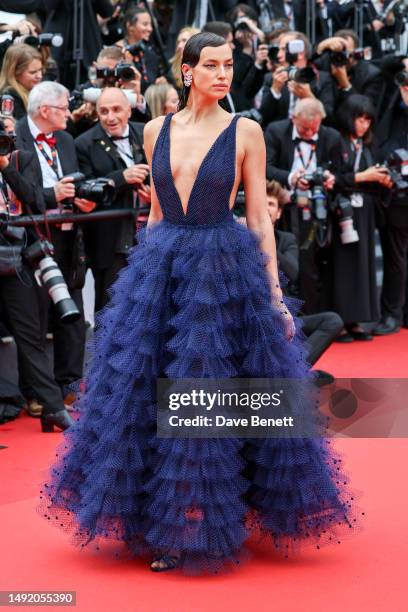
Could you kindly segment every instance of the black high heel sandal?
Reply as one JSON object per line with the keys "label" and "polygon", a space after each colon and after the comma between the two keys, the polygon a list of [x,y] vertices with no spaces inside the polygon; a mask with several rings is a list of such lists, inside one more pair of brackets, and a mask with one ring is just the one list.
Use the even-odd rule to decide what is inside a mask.
{"label": "black high heel sandal", "polygon": [[[176,555],[162,554],[154,558],[151,563],[150,566],[151,571],[155,572],[159,572],[168,571],[174,569],[178,567],[180,561],[180,557]],[[158,562],[163,562],[163,565],[159,565],[154,568],[153,564]]]}

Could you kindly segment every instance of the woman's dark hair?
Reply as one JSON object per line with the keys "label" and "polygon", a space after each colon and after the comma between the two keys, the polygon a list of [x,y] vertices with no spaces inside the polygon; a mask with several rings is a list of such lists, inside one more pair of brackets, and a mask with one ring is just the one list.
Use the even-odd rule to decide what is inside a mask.
{"label": "woman's dark hair", "polygon": [[358,94],[355,94],[348,97],[339,109],[338,120],[338,126],[342,134],[346,137],[354,136],[355,122],[356,119],[363,116],[367,117],[371,120],[371,124],[364,137],[363,140],[365,144],[369,144],[372,140],[373,134],[373,126],[375,118],[375,109],[370,99],[366,96]]}
{"label": "woman's dark hair", "polygon": [[[187,64],[193,69],[198,63],[202,49],[206,47],[218,47],[227,44],[224,38],[215,34],[208,32],[203,32],[196,34],[189,38],[184,48],[181,64]],[[192,86],[186,87],[183,81],[183,86],[180,95],[180,99],[178,107],[179,111],[186,107],[187,102],[191,87]]]}

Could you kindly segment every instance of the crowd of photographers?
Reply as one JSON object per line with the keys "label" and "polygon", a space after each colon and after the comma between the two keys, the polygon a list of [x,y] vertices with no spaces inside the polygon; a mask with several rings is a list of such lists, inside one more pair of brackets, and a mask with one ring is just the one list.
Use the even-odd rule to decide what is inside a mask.
{"label": "crowd of photographers", "polygon": [[[0,242],[0,337],[14,336],[18,354],[19,384],[29,415],[41,417],[42,431],[67,428],[72,421],[69,411],[72,385],[82,377],[86,329],[82,291],[87,270],[91,269],[95,285],[95,312],[107,303],[109,290],[134,243],[135,226],[146,221],[150,198],[149,171],[143,151],[143,126],[150,118],[176,111],[181,87],[180,67],[183,48],[189,37],[203,29],[221,35],[233,49],[234,75],[231,91],[221,103],[227,110],[257,121],[264,128],[267,156],[267,199],[276,234],[279,264],[288,281],[285,291],[303,300],[303,328],[308,339],[309,361],[313,365],[331,342],[365,341],[408,327],[407,269],[408,253],[408,111],[407,0],[350,2],[331,0],[252,0],[245,4],[232,1],[114,2],[110,0],[86,0],[67,4],[56,0],[5,0],[2,9],[30,14],[0,25]],[[378,297],[375,240],[378,228],[383,256],[383,279],[380,301]],[[53,334],[53,372],[47,355],[46,337]],[[236,206],[237,217],[244,214],[245,196],[239,191]]]}

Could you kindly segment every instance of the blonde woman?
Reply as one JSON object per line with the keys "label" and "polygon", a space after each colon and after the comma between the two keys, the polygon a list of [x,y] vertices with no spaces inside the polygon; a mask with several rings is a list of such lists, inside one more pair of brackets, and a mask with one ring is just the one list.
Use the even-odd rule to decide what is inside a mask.
{"label": "blonde woman", "polygon": [[12,96],[14,100],[14,118],[19,119],[25,115],[27,110],[28,95],[32,88],[42,80],[43,74],[43,60],[40,52],[35,48],[25,44],[11,45],[5,52],[2,69],[0,75],[0,94],[7,94]]}
{"label": "blonde woman", "polygon": [[174,87],[168,83],[162,83],[149,86],[145,93],[145,97],[152,119],[153,119],[159,116],[166,115],[171,112],[176,113],[179,101],[178,93]]}
{"label": "blonde woman", "polygon": [[181,75],[181,60],[184,48],[186,43],[191,36],[200,32],[199,29],[191,26],[187,26],[182,28],[178,34],[176,44],[175,52],[174,56],[170,60],[171,72],[170,76],[177,89],[181,90],[183,86]]}

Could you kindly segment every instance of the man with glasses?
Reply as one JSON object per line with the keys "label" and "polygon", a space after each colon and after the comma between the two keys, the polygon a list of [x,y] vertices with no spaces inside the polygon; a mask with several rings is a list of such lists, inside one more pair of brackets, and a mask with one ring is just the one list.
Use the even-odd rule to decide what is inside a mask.
{"label": "man with glasses", "polygon": [[[74,207],[86,213],[94,209],[95,203],[83,199],[75,198],[75,188],[71,175],[79,170],[73,138],[65,130],[69,115],[68,98],[68,90],[57,82],[42,82],[31,90],[28,101],[28,114],[17,123],[16,130],[18,147],[33,152],[37,166],[42,176],[43,195],[48,212],[59,213],[65,208],[67,201],[74,202]],[[70,282],[78,228],[72,224],[63,224],[59,226],[50,226],[51,238],[55,251],[54,257],[64,276],[72,297],[83,316],[76,322],[64,324],[56,316],[52,316],[52,329],[54,337],[54,368],[55,378],[62,388],[65,397],[68,393],[68,385],[82,377],[85,339],[85,324],[83,314],[82,289]],[[41,298],[44,302],[43,338],[47,331],[48,300],[41,290]]]}

